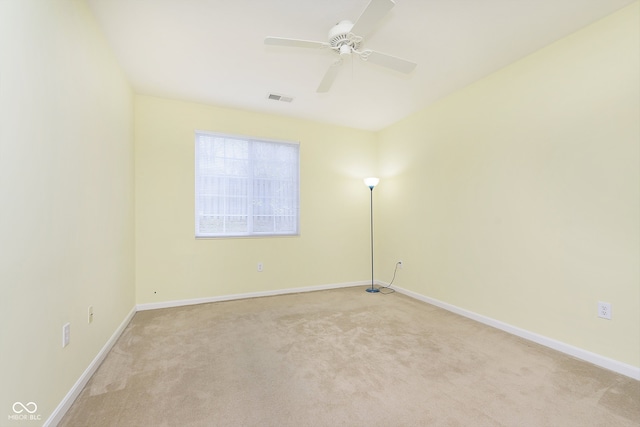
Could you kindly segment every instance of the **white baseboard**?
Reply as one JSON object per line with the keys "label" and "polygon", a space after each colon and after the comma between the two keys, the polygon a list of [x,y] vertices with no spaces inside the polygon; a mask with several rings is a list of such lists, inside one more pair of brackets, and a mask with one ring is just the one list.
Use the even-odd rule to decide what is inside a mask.
{"label": "white baseboard", "polygon": [[[501,330],[517,336],[542,345],[601,367],[635,379],[640,381],[640,368],[632,365],[626,364],[586,350],[540,335],[470,311],[461,308],[415,292],[395,286],[393,286],[393,289],[408,296],[433,305],[462,316]],[[388,284],[381,284],[385,286]]]}
{"label": "white baseboard", "polygon": [[299,293],[349,287],[365,285],[371,282],[361,281],[359,282],[352,282],[324,285],[320,285],[298,288],[292,288],[258,292],[199,298],[168,301],[163,302],[138,304],[136,307],[137,311],[151,310],[156,309],[208,303],[260,297],[281,295],[295,293]]}
{"label": "white baseboard", "polygon": [[[132,309],[114,333],[44,424],[43,427],[54,427],[58,424],[102,362],[135,314],[138,311],[233,300],[307,292],[367,285],[372,282],[367,281],[353,282],[295,288],[211,297],[139,304]],[[392,286],[397,292],[498,329],[602,367],[640,381],[640,368],[617,361],[523,329],[508,324],[408,290],[397,286]],[[389,286],[386,282],[374,281],[377,286]]]}
{"label": "white baseboard", "polygon": [[61,402],[55,409],[43,425],[45,427],[55,427],[62,419],[68,410],[79,395],[89,380],[98,368],[133,317],[137,311],[134,306],[110,338],[97,355],[85,370]]}

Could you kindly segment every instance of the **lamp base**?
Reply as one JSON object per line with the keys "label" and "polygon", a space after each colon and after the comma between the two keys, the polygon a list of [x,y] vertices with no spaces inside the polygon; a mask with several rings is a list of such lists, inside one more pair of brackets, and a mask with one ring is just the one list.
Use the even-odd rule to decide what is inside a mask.
{"label": "lamp base", "polygon": [[376,293],[380,292],[380,290],[376,288],[370,287],[366,289],[366,292],[372,293]]}

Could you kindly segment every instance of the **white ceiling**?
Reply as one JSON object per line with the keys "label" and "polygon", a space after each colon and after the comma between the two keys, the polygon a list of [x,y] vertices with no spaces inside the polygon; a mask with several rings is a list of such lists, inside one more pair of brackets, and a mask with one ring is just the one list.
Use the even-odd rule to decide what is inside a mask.
{"label": "white ceiling", "polygon": [[[417,68],[408,76],[354,58],[344,64],[329,93],[316,93],[316,89],[326,71],[337,57],[330,49],[317,50],[264,45],[265,36],[287,37],[325,42],[330,28],[340,20],[356,21],[370,0],[87,0],[134,89],[137,93],[309,119],[368,130],[379,130],[465,86],[633,2],[629,0],[399,0],[373,33],[363,42],[364,47],[416,62]],[[294,97],[291,103],[268,100],[269,92]]]}

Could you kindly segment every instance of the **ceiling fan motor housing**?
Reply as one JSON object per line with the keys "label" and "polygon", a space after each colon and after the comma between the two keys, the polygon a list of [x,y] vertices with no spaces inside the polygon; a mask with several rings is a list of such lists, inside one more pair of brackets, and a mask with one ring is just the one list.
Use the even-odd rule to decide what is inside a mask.
{"label": "ceiling fan motor housing", "polygon": [[343,20],[330,29],[328,36],[330,45],[335,48],[339,48],[345,45],[349,46],[352,49],[356,49],[359,47],[361,40],[352,36],[349,36],[351,30],[354,24],[348,20]]}

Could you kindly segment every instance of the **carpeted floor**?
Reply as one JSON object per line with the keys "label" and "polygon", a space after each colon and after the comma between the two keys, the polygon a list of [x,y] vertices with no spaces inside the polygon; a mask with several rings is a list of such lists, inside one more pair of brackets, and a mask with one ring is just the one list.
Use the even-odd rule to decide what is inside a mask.
{"label": "carpeted floor", "polygon": [[597,367],[397,293],[386,295],[365,293],[363,287],[339,289],[138,312],[64,418],[59,426],[352,426],[580,426],[640,426],[640,382]]}

